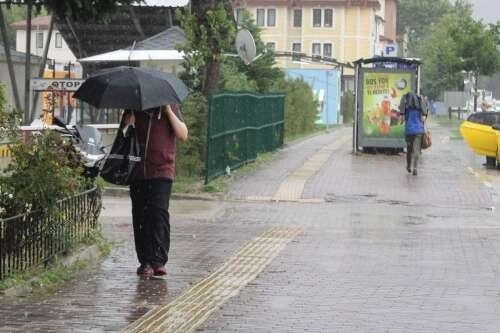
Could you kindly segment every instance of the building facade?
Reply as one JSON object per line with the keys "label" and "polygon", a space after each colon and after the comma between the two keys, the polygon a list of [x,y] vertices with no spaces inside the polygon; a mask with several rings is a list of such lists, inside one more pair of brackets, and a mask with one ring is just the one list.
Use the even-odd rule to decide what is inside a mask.
{"label": "building facade", "polygon": [[[262,31],[261,37],[268,47],[280,52],[299,52],[311,56],[320,56],[335,59],[343,63],[351,62],[360,58],[368,58],[377,55],[385,55],[387,45],[394,45],[396,40],[396,26],[397,0],[248,0],[235,0],[233,4],[237,21],[241,20],[244,9],[248,10]],[[286,68],[313,68],[332,67],[319,63],[309,63],[289,58],[278,59],[278,66]]]}
{"label": "building facade", "polygon": [[[5,53],[4,45],[0,43],[0,85],[3,85],[5,90],[5,96],[8,109],[16,107],[14,95],[14,90],[10,78],[6,54]],[[17,90],[22,108],[24,106],[25,96],[24,86],[25,86],[24,80],[26,56],[25,54],[12,49],[10,52],[14,73],[16,80]],[[32,56],[30,66],[30,75],[33,77],[37,75],[42,58],[37,56]]]}
{"label": "building facade", "polygon": [[[47,56],[48,59],[47,64],[52,66],[54,60],[56,66],[55,71],[67,72],[71,69],[71,73],[81,73],[81,66],[75,61],[77,60],[75,56],[68,46],[62,35],[58,30],[56,25],[54,25]],[[31,42],[31,53],[42,58],[49,31],[50,16],[40,16],[32,19]],[[12,23],[12,27],[16,30],[16,50],[20,52],[26,52],[27,24],[25,20]],[[72,67],[68,67],[70,63]]]}

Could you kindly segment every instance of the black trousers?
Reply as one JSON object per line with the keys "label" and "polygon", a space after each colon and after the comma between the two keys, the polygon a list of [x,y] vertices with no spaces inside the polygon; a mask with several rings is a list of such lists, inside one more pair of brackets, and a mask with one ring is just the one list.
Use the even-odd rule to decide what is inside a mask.
{"label": "black trousers", "polygon": [[169,203],[172,185],[172,180],[166,179],[150,179],[146,180],[138,180],[130,185],[130,193],[132,204],[132,210],[134,237],[136,251],[138,259],[141,264],[164,265],[168,260],[168,255],[170,244]]}

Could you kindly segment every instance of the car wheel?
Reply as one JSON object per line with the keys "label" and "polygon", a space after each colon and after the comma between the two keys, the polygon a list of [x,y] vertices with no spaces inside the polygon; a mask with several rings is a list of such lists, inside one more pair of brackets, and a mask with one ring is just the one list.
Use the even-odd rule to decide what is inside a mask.
{"label": "car wheel", "polygon": [[496,157],[492,157],[488,156],[486,158],[486,168],[491,169],[497,168],[496,167]]}

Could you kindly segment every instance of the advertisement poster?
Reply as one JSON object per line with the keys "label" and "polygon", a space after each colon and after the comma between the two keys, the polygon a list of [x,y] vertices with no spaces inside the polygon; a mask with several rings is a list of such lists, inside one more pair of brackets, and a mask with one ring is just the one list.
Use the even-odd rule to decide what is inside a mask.
{"label": "advertisement poster", "polygon": [[363,73],[363,81],[362,85],[363,97],[363,112],[362,127],[364,138],[402,138],[404,135],[404,119],[399,114],[399,105],[402,96],[412,90],[412,72],[367,72]]}

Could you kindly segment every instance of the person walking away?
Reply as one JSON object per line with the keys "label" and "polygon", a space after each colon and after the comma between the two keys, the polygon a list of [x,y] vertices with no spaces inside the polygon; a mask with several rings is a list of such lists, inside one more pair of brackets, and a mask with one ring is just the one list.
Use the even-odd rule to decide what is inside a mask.
{"label": "person walking away", "polygon": [[149,278],[154,275],[158,276],[167,274],[165,266],[168,260],[168,255],[170,247],[170,228],[169,201],[175,173],[175,163],[176,139],[186,142],[188,135],[188,130],[184,122],[178,105],[168,105],[143,111],[127,111],[124,115],[126,125],[134,126],[140,146],[141,156],[141,161],[136,169],[133,181],[130,185],[130,194],[132,205],[132,213],[135,247],[138,260],[140,264],[137,270],[138,275]]}
{"label": "person walking away", "polygon": [[401,97],[400,108],[400,113],[404,114],[405,124],[405,139],[407,144],[406,165],[407,171],[415,176],[418,174],[417,169],[418,163],[421,153],[421,149],[422,137],[425,131],[424,124],[428,113],[428,109],[427,105],[423,99],[413,92],[409,92]]}

